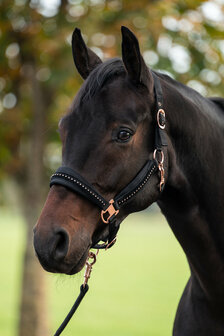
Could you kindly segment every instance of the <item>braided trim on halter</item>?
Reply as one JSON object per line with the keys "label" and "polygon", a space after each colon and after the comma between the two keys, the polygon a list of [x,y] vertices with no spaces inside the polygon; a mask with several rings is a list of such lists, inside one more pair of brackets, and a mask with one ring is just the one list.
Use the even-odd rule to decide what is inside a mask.
{"label": "braided trim on halter", "polygon": [[117,202],[120,206],[125,203],[125,202],[130,200],[132,197],[136,195],[136,193],[140,191],[145,185],[148,181],[151,176],[157,167],[154,164],[153,166],[149,173],[141,184],[125,198],[124,198],[121,200],[117,201]]}
{"label": "braided trim on halter", "polygon": [[90,194],[90,195],[94,197],[100,202],[101,202],[103,207],[107,206],[106,205],[106,202],[102,200],[102,198],[93,191],[88,188],[85,184],[80,182],[79,180],[75,178],[70,175],[69,175],[62,173],[56,173],[51,176],[51,185],[54,184],[58,184],[55,182],[55,178],[60,178],[67,179],[67,180],[72,182],[72,183],[76,184],[80,187],[86,192]]}

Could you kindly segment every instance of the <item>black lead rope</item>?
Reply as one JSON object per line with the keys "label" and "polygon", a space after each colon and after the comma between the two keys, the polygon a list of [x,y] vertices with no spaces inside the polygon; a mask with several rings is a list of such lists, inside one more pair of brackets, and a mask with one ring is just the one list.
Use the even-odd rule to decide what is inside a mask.
{"label": "black lead rope", "polygon": [[76,311],[85,295],[87,292],[89,288],[88,284],[87,283],[84,287],[83,283],[80,288],[80,293],[71,309],[66,317],[60,326],[55,333],[54,336],[58,336],[61,335],[61,334],[65,328]]}
{"label": "black lead rope", "polygon": [[[159,188],[161,193],[165,184],[163,163],[164,159],[163,146],[167,146],[167,142],[166,135],[164,131],[165,127],[165,113],[163,109],[163,96],[160,81],[156,74],[153,72],[154,82],[154,88],[156,101],[157,115],[156,114],[157,124],[155,131],[155,148],[152,160],[148,160],[146,163],[129,184],[117,194],[114,198],[108,201],[101,195],[96,190],[84,177],[69,167],[60,167],[52,176],[50,182],[50,187],[54,185],[61,185],[81,195],[97,206],[101,209],[101,218],[104,223],[109,225],[109,234],[105,244],[94,244],[91,248],[100,249],[108,249],[116,242],[116,235],[119,229],[119,225],[117,224],[116,217],[121,207],[132,199],[147,183],[153,174],[159,171],[160,175],[160,181]],[[87,284],[92,269],[92,265],[96,262],[96,254],[90,251],[86,263],[85,280],[83,284],[80,288],[80,293],[78,297],[67,316],[54,335],[55,336],[59,336],[66,326],[77,309],[89,288]],[[92,263],[89,263],[89,259],[94,259]]]}
{"label": "black lead rope", "polygon": [[[80,288],[80,293],[71,309],[66,317],[54,335],[54,336],[58,336],[62,333],[65,328],[76,311],[85,295],[89,289],[89,288],[88,284],[87,284],[91,274],[93,264],[94,265],[95,264],[97,255],[98,255],[98,250],[96,253],[90,252],[89,251],[88,257],[86,261],[86,266],[84,276],[84,281]],[[89,261],[92,259],[92,262]]]}

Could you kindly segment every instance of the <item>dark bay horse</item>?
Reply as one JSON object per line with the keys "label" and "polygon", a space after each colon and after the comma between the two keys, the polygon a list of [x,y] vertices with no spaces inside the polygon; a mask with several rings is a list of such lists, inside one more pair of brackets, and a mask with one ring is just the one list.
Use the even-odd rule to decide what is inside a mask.
{"label": "dark bay horse", "polygon": [[[140,211],[157,202],[185,253],[189,263],[191,274],[179,304],[174,325],[173,336],[224,336],[224,142],[224,100],[220,98],[205,98],[195,91],[164,75],[148,69],[141,55],[137,38],[128,28],[122,27],[122,60],[117,58],[102,62],[97,55],[86,46],[78,29],[73,32],[72,46],[74,61],[79,72],[85,80],[69,111],[59,122],[59,129],[63,146],[62,153],[63,166],[67,168],[67,174],[58,173],[55,178],[65,176],[70,179],[69,172],[76,172],[77,181],[89,181],[83,183],[82,188],[92,190],[94,195],[101,195],[106,202],[115,199],[117,194],[139,176],[148,161],[153,159],[153,153],[155,149],[155,130],[160,127],[166,139],[159,156],[157,169],[151,169],[150,178],[142,184],[140,189],[125,201],[124,205],[114,215],[115,207],[111,202],[107,216],[113,216],[113,224],[117,229],[120,223],[132,212]],[[83,268],[90,248],[109,235],[110,227],[100,214],[99,207],[83,193],[71,190],[70,185],[55,182],[51,188],[40,217],[34,229],[34,244],[37,255],[42,265],[47,271],[71,274],[75,274]],[[158,120],[157,106],[158,100],[156,94],[162,98],[164,115],[160,115]]]}

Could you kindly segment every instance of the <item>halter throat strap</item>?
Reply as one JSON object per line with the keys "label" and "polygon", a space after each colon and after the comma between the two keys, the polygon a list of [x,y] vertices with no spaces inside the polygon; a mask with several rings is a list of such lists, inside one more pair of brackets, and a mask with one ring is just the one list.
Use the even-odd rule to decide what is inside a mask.
{"label": "halter throat strap", "polygon": [[146,163],[133,179],[112,199],[108,201],[100,194],[97,191],[86,179],[77,172],[69,167],[61,166],[52,176],[50,182],[50,187],[54,185],[61,185],[76,193],[80,194],[101,209],[101,218],[104,223],[109,225],[109,234],[106,243],[101,245],[97,244],[91,247],[96,248],[110,248],[115,243],[117,231],[119,230],[119,224],[117,224],[116,216],[118,215],[120,208],[132,199],[136,194],[142,190],[153,174],[159,171],[160,175],[160,191],[162,191],[165,184],[163,163],[164,159],[163,146],[167,146],[166,135],[164,131],[165,127],[165,113],[163,109],[163,97],[162,90],[159,78],[153,72],[154,82],[154,89],[156,101],[157,117],[157,123],[155,131],[155,148],[153,158],[152,160],[148,160]]}

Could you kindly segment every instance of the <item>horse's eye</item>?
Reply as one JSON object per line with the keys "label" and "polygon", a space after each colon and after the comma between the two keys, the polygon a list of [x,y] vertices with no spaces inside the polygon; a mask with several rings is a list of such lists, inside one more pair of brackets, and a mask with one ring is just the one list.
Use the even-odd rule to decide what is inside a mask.
{"label": "horse's eye", "polygon": [[119,130],[118,136],[118,140],[122,141],[123,142],[128,141],[131,137],[132,134],[128,131],[126,130],[121,130],[120,132]]}

